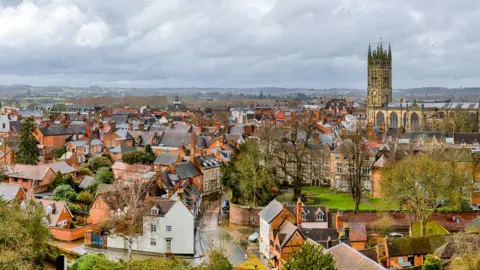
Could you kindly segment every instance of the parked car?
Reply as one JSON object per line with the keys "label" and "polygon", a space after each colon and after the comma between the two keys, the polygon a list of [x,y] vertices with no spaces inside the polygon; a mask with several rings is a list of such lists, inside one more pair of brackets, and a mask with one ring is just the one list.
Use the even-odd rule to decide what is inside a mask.
{"label": "parked car", "polygon": [[256,242],[258,240],[259,234],[258,232],[255,232],[248,237],[248,241],[252,242]]}
{"label": "parked car", "polygon": [[394,232],[392,233],[390,233],[389,236],[391,238],[398,238],[403,237],[403,234]]}
{"label": "parked car", "polygon": [[224,210],[229,210],[230,206],[229,204],[229,200],[225,200],[223,203],[222,208]]}

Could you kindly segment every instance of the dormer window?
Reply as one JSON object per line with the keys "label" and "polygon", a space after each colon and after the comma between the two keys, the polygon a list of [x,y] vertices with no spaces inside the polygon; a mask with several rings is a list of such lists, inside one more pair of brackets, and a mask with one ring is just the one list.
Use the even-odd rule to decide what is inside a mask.
{"label": "dormer window", "polygon": [[155,215],[155,216],[159,214],[159,210],[158,207],[155,206],[151,208],[151,215]]}
{"label": "dormer window", "polygon": [[317,212],[317,221],[324,221],[325,216],[323,212],[321,210],[318,214]]}
{"label": "dormer window", "polygon": [[307,220],[307,214],[306,213],[302,211],[302,219],[303,221]]}
{"label": "dormer window", "polygon": [[50,215],[55,213],[55,207],[51,205],[48,205],[47,210],[47,214]]}

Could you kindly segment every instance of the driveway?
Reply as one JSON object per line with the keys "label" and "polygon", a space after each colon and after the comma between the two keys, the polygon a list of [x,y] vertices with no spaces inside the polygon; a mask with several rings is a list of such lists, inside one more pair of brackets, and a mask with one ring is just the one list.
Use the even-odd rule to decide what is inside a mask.
{"label": "driveway", "polygon": [[229,260],[233,265],[237,264],[245,260],[246,255],[238,245],[233,240],[229,233],[218,226],[219,203],[213,203],[205,212],[199,223],[195,237],[195,241],[196,259],[194,260],[194,264],[198,264],[208,259],[208,254],[211,249],[221,249]]}

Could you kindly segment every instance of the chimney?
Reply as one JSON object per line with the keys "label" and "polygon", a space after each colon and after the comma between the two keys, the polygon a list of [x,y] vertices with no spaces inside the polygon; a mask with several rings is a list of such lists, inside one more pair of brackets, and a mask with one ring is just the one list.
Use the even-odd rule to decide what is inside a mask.
{"label": "chimney", "polygon": [[343,227],[344,234],[347,240],[349,239],[349,235],[350,231],[349,227],[345,227],[344,229]]}
{"label": "chimney", "polygon": [[303,214],[302,207],[302,202],[300,198],[301,197],[299,197],[296,204],[296,217],[297,225],[301,225],[302,221],[302,212]]}
{"label": "chimney", "polygon": [[127,129],[132,130],[133,130],[133,121],[131,120],[129,120],[129,128]]}
{"label": "chimney", "polygon": [[115,120],[111,120],[109,124],[110,124],[110,127],[112,131],[115,131],[116,127],[116,121]]}
{"label": "chimney", "polygon": [[336,225],[335,223],[336,227],[335,227],[338,233],[339,231],[340,233],[341,228],[342,230],[343,224],[343,220],[341,215],[339,211],[336,216]]}
{"label": "chimney", "polygon": [[332,247],[333,246],[333,242],[331,238],[331,236],[328,236],[327,242],[326,245],[327,250],[328,249]]}
{"label": "chimney", "polygon": [[88,141],[89,146],[93,138],[91,137],[93,137],[92,126],[93,123],[89,122],[87,122],[86,125],[86,134]]}
{"label": "chimney", "polygon": [[145,130],[145,126],[144,121],[140,120],[138,122],[138,129],[139,131],[143,131]]}

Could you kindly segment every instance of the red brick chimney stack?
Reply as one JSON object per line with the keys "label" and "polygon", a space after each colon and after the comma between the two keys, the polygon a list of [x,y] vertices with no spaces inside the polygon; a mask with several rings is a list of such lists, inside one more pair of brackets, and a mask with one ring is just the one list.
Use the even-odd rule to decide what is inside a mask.
{"label": "red brick chimney stack", "polygon": [[302,221],[302,212],[303,214],[302,207],[303,209],[302,205],[302,202],[300,198],[298,198],[296,205],[296,217],[297,225],[301,225]]}

